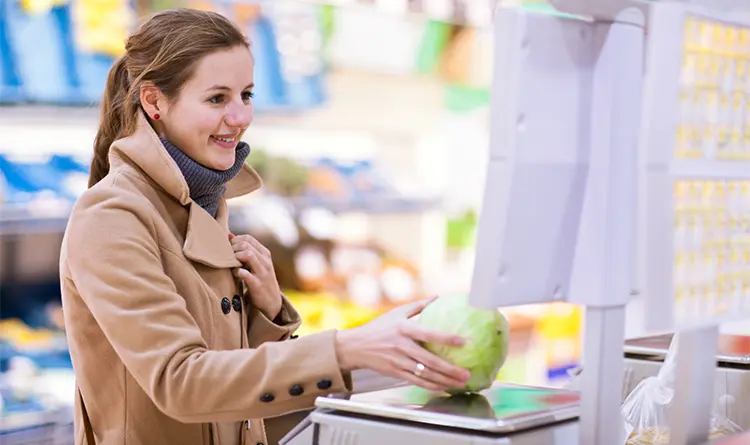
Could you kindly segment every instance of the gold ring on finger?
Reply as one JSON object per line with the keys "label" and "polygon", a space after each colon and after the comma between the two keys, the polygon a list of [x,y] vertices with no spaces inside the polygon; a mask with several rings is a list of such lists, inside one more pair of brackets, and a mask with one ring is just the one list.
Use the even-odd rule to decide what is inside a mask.
{"label": "gold ring on finger", "polygon": [[417,377],[421,377],[425,369],[425,367],[423,364],[419,363],[417,363],[414,373]]}

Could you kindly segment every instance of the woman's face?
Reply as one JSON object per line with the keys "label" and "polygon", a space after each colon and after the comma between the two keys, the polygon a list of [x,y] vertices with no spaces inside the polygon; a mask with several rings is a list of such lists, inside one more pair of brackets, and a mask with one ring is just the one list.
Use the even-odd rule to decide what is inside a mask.
{"label": "woman's face", "polygon": [[252,95],[254,62],[249,49],[243,46],[232,48],[211,53],[198,62],[193,76],[183,87],[175,99],[166,102],[166,110],[158,111],[160,119],[154,122],[158,133],[200,164],[215,170],[227,170],[233,166],[236,160],[235,149],[241,138],[253,119]]}

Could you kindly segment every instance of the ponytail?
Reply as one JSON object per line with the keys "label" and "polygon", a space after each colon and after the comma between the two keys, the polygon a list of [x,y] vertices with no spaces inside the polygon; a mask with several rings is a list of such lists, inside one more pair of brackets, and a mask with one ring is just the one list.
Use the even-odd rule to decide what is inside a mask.
{"label": "ponytail", "polygon": [[99,127],[94,142],[93,158],[90,166],[89,187],[93,186],[106,176],[109,171],[109,162],[108,157],[110,147],[115,140],[128,135],[134,131],[137,108],[136,102],[132,96],[134,93],[131,89],[128,71],[125,62],[127,55],[118,58],[110,70],[106,82],[105,90],[101,104],[101,111]]}

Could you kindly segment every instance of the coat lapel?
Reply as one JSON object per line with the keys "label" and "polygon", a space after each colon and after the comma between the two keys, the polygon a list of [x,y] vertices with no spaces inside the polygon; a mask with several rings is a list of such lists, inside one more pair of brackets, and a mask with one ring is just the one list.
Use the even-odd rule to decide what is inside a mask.
{"label": "coat lapel", "polygon": [[191,202],[189,210],[189,216],[185,241],[183,248],[184,255],[191,260],[215,268],[234,268],[241,267],[241,263],[236,258],[228,238],[226,202],[221,200],[216,220],[195,202]]}
{"label": "coat lapel", "polygon": [[225,195],[220,203],[216,218],[214,218],[190,198],[189,188],[178,166],[166,150],[145,117],[139,113],[137,130],[134,134],[114,142],[110,150],[110,164],[114,167],[125,158],[134,164],[169,196],[179,202],[189,213],[183,252],[188,259],[214,268],[234,268],[242,266],[236,259],[228,237],[228,214],[226,200],[253,192],[262,186],[261,177],[246,163],[235,178],[227,184]]}

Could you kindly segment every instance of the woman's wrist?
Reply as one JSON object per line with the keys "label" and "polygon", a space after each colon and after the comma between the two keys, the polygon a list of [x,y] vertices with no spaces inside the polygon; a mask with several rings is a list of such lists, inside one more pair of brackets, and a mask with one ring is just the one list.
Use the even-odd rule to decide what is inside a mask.
{"label": "woman's wrist", "polygon": [[337,331],[335,337],[335,348],[337,360],[340,368],[342,372],[350,372],[358,368],[356,360],[356,341],[355,343],[356,334],[354,329],[349,329],[347,330]]}
{"label": "woman's wrist", "polygon": [[273,321],[271,322],[275,322],[280,316],[282,312],[283,306],[283,302],[279,302],[276,306],[276,303],[273,307],[260,309],[267,319]]}

